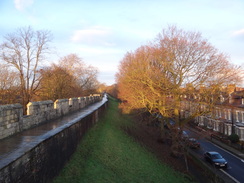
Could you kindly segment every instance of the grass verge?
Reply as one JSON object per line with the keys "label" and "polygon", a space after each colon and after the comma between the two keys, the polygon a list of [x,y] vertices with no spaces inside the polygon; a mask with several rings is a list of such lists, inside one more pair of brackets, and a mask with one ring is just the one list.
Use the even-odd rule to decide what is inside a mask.
{"label": "grass verge", "polygon": [[141,183],[145,182],[147,183],[151,182],[166,183],[174,183],[181,182],[179,183],[189,182],[181,173],[177,172],[168,166],[162,163],[151,153],[141,146],[125,133],[121,128],[130,125],[130,118],[126,115],[120,114],[118,108],[118,102],[114,99],[110,98],[108,107],[104,115],[94,127],[86,133],[86,134],[79,145],[76,151],[66,166],[64,167],[59,176],[54,179],[53,183],[65,183],[69,182],[76,183],[80,182],[85,183],[103,183],[113,182],[124,183],[122,182],[131,183],[136,182]]}

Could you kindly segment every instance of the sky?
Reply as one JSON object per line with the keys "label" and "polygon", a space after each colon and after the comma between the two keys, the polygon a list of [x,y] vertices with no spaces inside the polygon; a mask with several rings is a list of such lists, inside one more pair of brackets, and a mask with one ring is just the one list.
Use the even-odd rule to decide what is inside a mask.
{"label": "sky", "polygon": [[110,85],[115,83],[115,75],[118,71],[118,67],[121,61],[127,52],[133,51],[142,45],[154,40],[159,33],[170,25],[175,25],[179,28],[189,31],[194,31],[199,32],[215,47],[229,56],[232,63],[239,65],[244,64],[244,0],[140,0],[0,0],[0,43],[2,43],[7,34],[14,33],[17,29],[30,26],[35,30],[49,30],[53,35],[52,46],[54,50],[47,60],[48,63],[55,63],[62,57],[75,53],[87,64],[98,68],[99,72],[98,81]]}

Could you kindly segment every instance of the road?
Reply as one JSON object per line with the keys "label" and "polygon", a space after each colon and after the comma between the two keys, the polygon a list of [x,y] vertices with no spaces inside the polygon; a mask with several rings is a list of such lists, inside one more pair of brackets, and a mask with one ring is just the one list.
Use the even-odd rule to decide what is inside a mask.
{"label": "road", "polygon": [[[204,162],[203,153],[206,151],[216,151],[218,152],[227,160],[228,164],[228,168],[226,169],[219,169],[216,171],[221,171],[226,174],[230,177],[236,182],[240,182],[240,183],[244,182],[244,160],[227,151],[216,145],[205,139],[204,136],[200,136],[188,130],[186,130],[189,135],[190,136],[195,137],[199,142],[201,146],[201,148],[197,150],[195,150],[199,156],[199,158],[203,160]],[[209,164],[209,166],[213,166],[211,165]]]}

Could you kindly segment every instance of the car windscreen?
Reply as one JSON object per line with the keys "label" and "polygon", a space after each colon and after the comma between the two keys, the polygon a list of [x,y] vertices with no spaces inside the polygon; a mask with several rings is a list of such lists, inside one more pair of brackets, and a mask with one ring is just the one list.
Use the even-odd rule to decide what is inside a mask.
{"label": "car windscreen", "polygon": [[212,159],[222,159],[222,156],[219,154],[214,154],[210,157],[212,157]]}

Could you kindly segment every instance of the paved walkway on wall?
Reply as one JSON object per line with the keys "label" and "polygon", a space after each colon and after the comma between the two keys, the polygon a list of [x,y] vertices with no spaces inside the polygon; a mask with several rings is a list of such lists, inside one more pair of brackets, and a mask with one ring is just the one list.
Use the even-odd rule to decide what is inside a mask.
{"label": "paved walkway on wall", "polygon": [[0,169],[4,167],[33,148],[46,139],[60,132],[64,129],[79,121],[86,116],[90,114],[101,106],[107,101],[107,97],[105,96],[102,101],[92,104],[78,111],[60,118],[58,119],[53,120],[43,124],[19,133],[5,139],[0,140]]}

